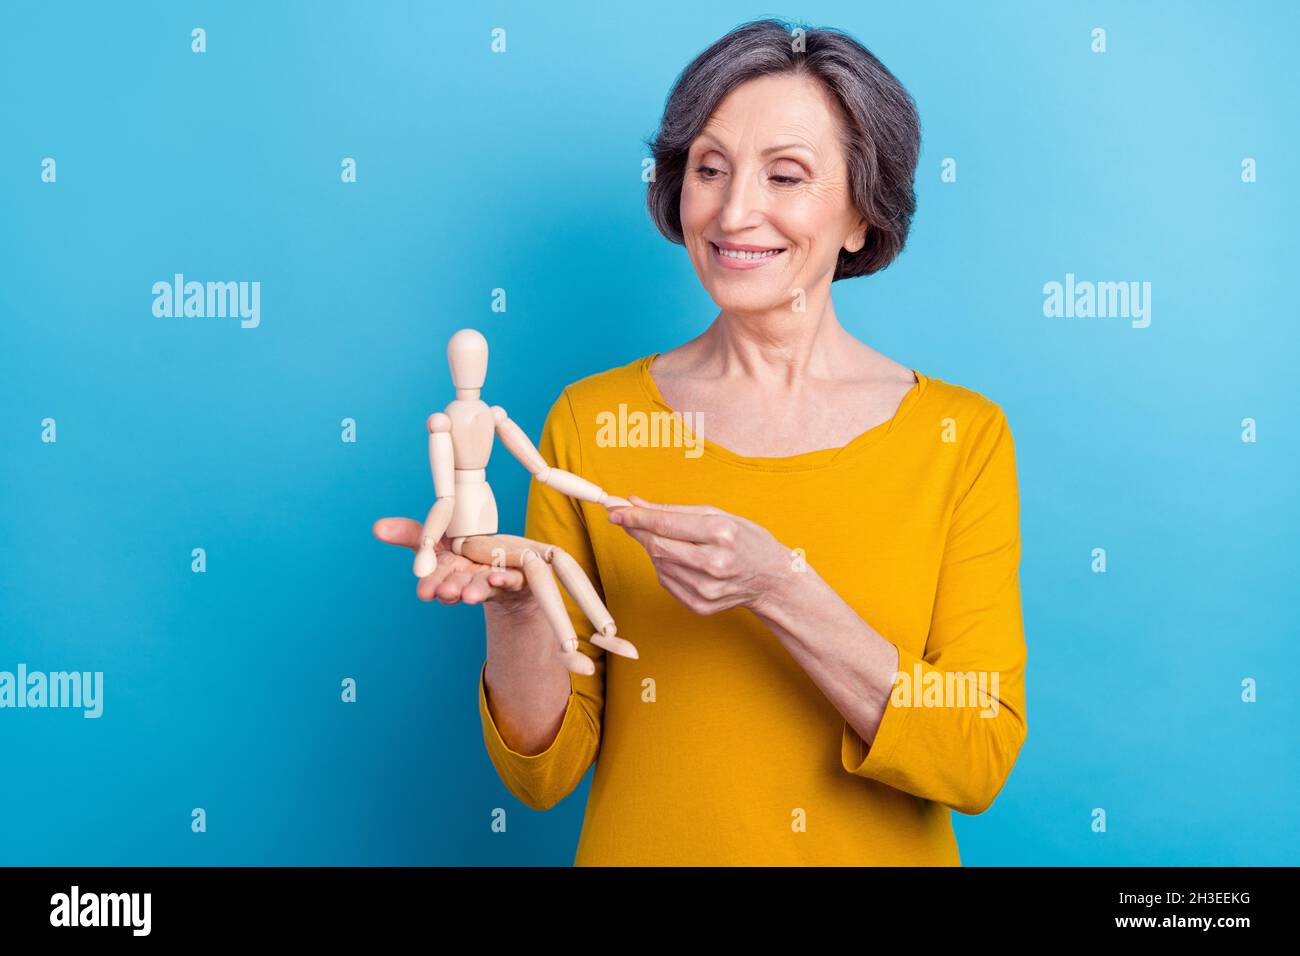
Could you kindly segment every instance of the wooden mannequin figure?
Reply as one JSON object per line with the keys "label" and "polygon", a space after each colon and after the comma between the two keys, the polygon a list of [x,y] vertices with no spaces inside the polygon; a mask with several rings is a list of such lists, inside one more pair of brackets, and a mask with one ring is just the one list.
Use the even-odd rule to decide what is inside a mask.
{"label": "wooden mannequin figure", "polygon": [[500,405],[490,407],[479,397],[486,375],[489,348],[483,335],[472,328],[456,332],[448,343],[448,360],[457,397],[441,412],[428,417],[429,449],[436,499],[426,519],[413,568],[416,577],[425,577],[436,568],[435,545],[445,534],[453,552],[481,564],[499,568],[519,568],[559,643],[563,662],[571,672],[594,674],[592,659],[578,650],[578,638],[564,604],[556,578],[590,620],[595,630],[590,642],[612,653],[637,659],[636,647],[617,636],[615,622],[582,567],[560,547],[516,536],[498,534],[497,506],[485,474],[495,435],[540,483],[569,496],[611,508],[630,505],[627,500],[606,494],[600,487],[569,472],[549,466],[531,441]]}

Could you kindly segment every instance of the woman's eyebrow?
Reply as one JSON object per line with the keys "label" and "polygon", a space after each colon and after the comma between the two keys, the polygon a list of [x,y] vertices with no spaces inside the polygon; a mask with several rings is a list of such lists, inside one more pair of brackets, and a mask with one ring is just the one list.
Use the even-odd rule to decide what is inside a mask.
{"label": "woman's eyebrow", "polygon": [[[786,150],[799,150],[807,153],[815,158],[818,154],[814,146],[802,141],[793,140],[769,146],[761,151],[760,155],[767,156],[773,153]],[[726,146],[710,133],[705,132],[700,134],[697,141],[700,144],[708,143],[725,152],[729,151]]]}
{"label": "woman's eyebrow", "polygon": [[786,150],[801,150],[815,157],[818,154],[815,148],[803,142],[795,141],[772,145],[761,151],[761,155],[766,156],[773,153]]}
{"label": "woman's eyebrow", "polygon": [[702,132],[697,139],[697,144],[711,144],[717,148],[725,152],[726,148],[714,135],[708,132]]}

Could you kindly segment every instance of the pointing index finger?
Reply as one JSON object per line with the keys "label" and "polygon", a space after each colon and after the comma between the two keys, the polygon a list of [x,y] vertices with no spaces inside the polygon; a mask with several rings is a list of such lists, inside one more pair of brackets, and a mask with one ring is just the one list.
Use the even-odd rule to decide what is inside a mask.
{"label": "pointing index finger", "polygon": [[649,507],[643,504],[620,509],[610,514],[610,520],[628,530],[643,530],[659,536],[688,542],[705,543],[711,540],[708,523],[705,519],[711,512],[694,510],[686,512]]}

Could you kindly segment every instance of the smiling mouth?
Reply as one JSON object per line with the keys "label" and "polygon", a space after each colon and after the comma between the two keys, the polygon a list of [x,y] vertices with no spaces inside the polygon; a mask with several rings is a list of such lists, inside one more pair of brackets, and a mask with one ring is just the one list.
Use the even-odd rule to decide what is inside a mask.
{"label": "smiling mouth", "polygon": [[742,263],[754,263],[774,258],[786,250],[778,248],[757,251],[746,251],[723,249],[715,243],[709,242],[712,248],[718,257],[729,262]]}

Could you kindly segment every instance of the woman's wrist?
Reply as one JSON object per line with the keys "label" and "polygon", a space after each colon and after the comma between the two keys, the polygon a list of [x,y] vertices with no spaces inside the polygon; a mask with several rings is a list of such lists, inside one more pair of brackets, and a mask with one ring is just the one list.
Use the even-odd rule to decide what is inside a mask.
{"label": "woman's wrist", "polygon": [[824,585],[819,575],[804,561],[792,562],[766,576],[763,587],[749,605],[752,612],[766,623],[786,627],[799,616],[798,608],[808,602],[811,595]]}
{"label": "woman's wrist", "polygon": [[540,613],[540,609],[531,591],[526,587],[518,591],[511,591],[500,589],[488,600],[483,603],[485,615],[502,619],[531,618]]}
{"label": "woman's wrist", "polygon": [[494,649],[506,650],[511,657],[518,657],[520,649],[532,647],[538,644],[534,635],[544,618],[540,608],[534,600],[516,598],[505,602],[499,595],[483,603],[486,636],[489,656]]}
{"label": "woman's wrist", "polygon": [[567,698],[570,685],[567,669],[557,659],[555,640],[539,607],[533,615],[525,609],[508,611],[494,605],[494,600],[484,605],[486,626],[485,681],[489,686],[505,693],[519,706],[528,707],[539,702],[556,701]]}

